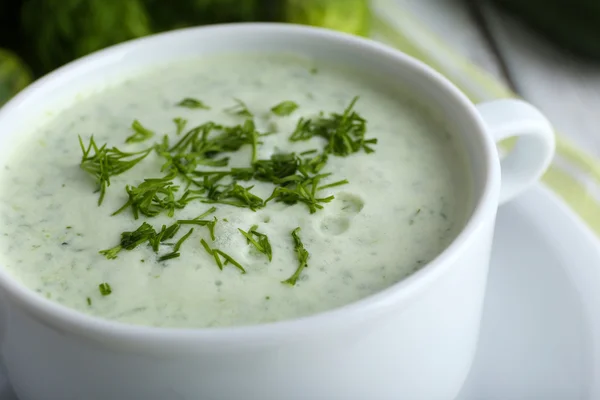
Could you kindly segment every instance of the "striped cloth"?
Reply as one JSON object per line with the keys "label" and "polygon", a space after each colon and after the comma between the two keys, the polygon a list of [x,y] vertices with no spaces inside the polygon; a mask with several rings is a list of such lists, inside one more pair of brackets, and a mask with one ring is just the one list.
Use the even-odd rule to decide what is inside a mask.
{"label": "striped cloth", "polygon": [[[387,0],[374,0],[374,5],[371,37],[399,49],[429,65],[444,75],[466,94],[474,103],[501,98],[518,97],[511,90],[488,73],[454,52],[438,38],[395,2]],[[600,235],[600,161],[576,146],[569,139],[557,133],[557,152],[552,164],[542,179],[544,184],[558,195],[583,219],[596,234]],[[501,143],[506,147],[511,143]]]}

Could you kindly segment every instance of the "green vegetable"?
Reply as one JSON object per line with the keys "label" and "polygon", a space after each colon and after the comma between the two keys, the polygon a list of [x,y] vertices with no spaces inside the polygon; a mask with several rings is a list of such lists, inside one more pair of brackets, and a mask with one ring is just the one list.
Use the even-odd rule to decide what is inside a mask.
{"label": "green vegetable", "polygon": [[179,135],[183,132],[186,126],[188,121],[184,119],[180,118],[174,118],[173,121],[175,123],[176,127],[176,134]]}
{"label": "green vegetable", "polygon": [[[42,75],[70,61],[114,44],[155,33],[179,28],[227,22],[272,21],[313,25],[360,35],[368,35],[371,16],[368,0],[184,0],[172,2],[159,0],[22,0],[21,17],[21,28],[26,45],[21,54],[32,67],[36,75]],[[0,11],[10,16],[1,15],[0,22],[6,22],[7,32],[1,31],[4,26],[0,26],[0,32],[18,38],[17,32],[12,21],[19,10],[13,1],[6,0],[2,3],[12,3],[7,11],[4,4]],[[18,39],[0,43],[12,47],[19,45]]]}
{"label": "green vegetable", "polygon": [[295,247],[294,248],[297,256],[298,262],[298,266],[296,270],[292,276],[282,282],[293,286],[295,285],[303,269],[307,267],[307,262],[309,257],[309,253],[304,247],[299,235],[300,227],[298,227],[292,231],[291,235],[294,242]]}
{"label": "green vegetable", "polygon": [[128,201],[119,209],[111,215],[116,215],[131,207],[134,219],[138,219],[140,214],[149,217],[155,217],[165,210],[169,217],[173,217],[175,209],[180,209],[185,207],[188,203],[201,197],[197,195],[192,191],[186,190],[182,196],[178,199],[175,198],[175,193],[179,190],[179,186],[174,185],[172,180],[176,175],[172,174],[163,178],[146,179],[141,184],[136,187],[132,187],[127,185],[125,189],[129,197]]}
{"label": "green vegetable", "polygon": [[98,205],[101,205],[105,195],[106,189],[110,184],[110,177],[121,174],[132,168],[145,158],[151,152],[152,148],[138,152],[132,153],[123,152],[114,147],[108,150],[106,143],[99,148],[95,142],[93,136],[91,137],[87,148],[84,146],[83,141],[79,135],[79,141],[83,155],[80,165],[81,168],[96,178],[96,181],[99,188],[100,194]]}
{"label": "green vegetable", "polygon": [[288,116],[292,113],[299,107],[295,102],[291,101],[284,101],[271,108],[271,111],[275,114],[279,116]]}
{"label": "green vegetable", "polygon": [[366,121],[358,114],[353,109],[359,97],[355,97],[346,109],[343,114],[331,113],[329,118],[319,117],[313,120],[301,118],[298,122],[295,130],[289,139],[292,141],[303,141],[308,140],[316,136],[321,137],[327,141],[325,152],[340,156],[346,156],[361,150],[371,154],[374,150],[369,145],[377,144],[377,139],[365,139],[366,129]]}
{"label": "green vegetable", "polygon": [[22,26],[27,42],[31,45],[29,57],[32,66],[37,74],[44,74],[72,60],[108,46],[152,33],[149,16],[142,0],[25,0],[22,10]]}
{"label": "green vegetable", "polygon": [[[164,212],[172,218],[176,209],[183,208],[192,201],[215,203],[248,208],[254,211],[267,205],[272,200],[288,204],[305,203],[311,214],[323,208],[323,204],[333,200],[334,196],[318,197],[319,191],[350,183],[345,179],[322,185],[322,180],[329,177],[331,173],[320,173],[331,155],[344,157],[363,150],[367,153],[375,151],[369,146],[377,143],[376,139],[365,139],[366,121],[353,110],[358,97],[354,97],[342,114],[332,113],[326,118],[322,112],[316,119],[301,119],[289,140],[297,141],[320,137],[327,141],[321,153],[316,148],[298,154],[292,153],[275,153],[268,159],[256,159],[260,136],[266,135],[257,132],[252,119],[246,119],[243,124],[230,126],[207,122],[188,130],[174,145],[170,145],[168,135],[160,142],[143,151],[135,153],[125,153],[115,148],[98,147],[92,137],[87,149],[79,137],[83,154],[81,167],[97,178],[101,193],[100,204],[106,187],[110,184],[109,178],[132,168],[153,150],[165,159],[162,170],[166,175],[161,178],[145,179],[138,187],[125,186],[129,199],[113,216],[131,207],[135,220],[141,215],[151,218]],[[167,242],[176,235],[182,225],[206,226],[214,242],[217,217],[210,220],[204,218],[217,210],[214,206],[199,216],[189,220],[180,219],[168,227],[164,224],[159,232],[144,221],[135,231],[122,233],[118,246],[99,252],[109,259],[115,259],[122,250],[132,250],[146,242],[157,255],[161,246],[173,246],[172,251],[159,257],[158,262],[180,257],[179,248],[193,233],[192,228],[174,244]],[[226,167],[229,159],[221,154],[240,150],[245,144],[251,147],[252,155],[248,166],[228,169],[198,169],[205,166]],[[272,249],[268,236],[257,231],[258,226],[254,225],[247,231],[239,230],[249,243],[272,261]],[[307,264],[308,256],[298,234],[300,228],[296,228],[292,233],[299,264],[295,273],[283,282],[294,285]],[[221,250],[211,248],[203,238],[201,244],[220,269],[229,262],[245,273],[243,266]],[[264,200],[251,192],[253,186],[244,187],[238,182],[251,180],[271,183],[275,186],[271,195]],[[136,120],[133,125],[135,141],[144,140],[154,134]],[[283,114],[294,112],[298,105],[288,100],[273,107],[272,112]],[[246,117],[251,115],[243,101],[236,99],[237,105],[225,111]],[[178,185],[174,184],[176,177],[188,184],[184,193],[177,199]],[[178,135],[184,132],[187,121],[180,118],[174,118]]]}
{"label": "green vegetable", "polygon": [[210,109],[210,107],[209,107],[201,101],[193,98],[185,98],[175,105],[191,109]]}
{"label": "green vegetable", "polygon": [[[287,204],[295,204],[299,202],[306,204],[311,214],[316,212],[318,209],[322,209],[324,207],[319,203],[330,203],[334,198],[334,196],[330,196],[323,198],[316,197],[317,192],[319,189],[318,185],[320,180],[330,175],[331,174],[322,174],[311,177],[307,177],[300,181],[295,182],[295,184],[290,186],[280,186],[275,188],[270,197],[265,200],[265,204],[272,200],[273,200]],[[336,183],[335,186],[340,185],[348,181],[344,180]]]}
{"label": "green vegetable", "polygon": [[135,231],[129,232],[123,232],[121,235],[121,239],[119,245],[107,250],[101,250],[99,253],[103,255],[108,259],[115,259],[120,251],[125,250],[132,250],[138,246],[149,241],[152,236],[157,234],[154,229],[149,223],[144,222]]}
{"label": "green vegetable", "polygon": [[369,0],[283,0],[283,20],[287,22],[317,26],[364,36],[368,35],[371,19],[369,4]]}
{"label": "green vegetable", "polygon": [[[107,296],[111,294],[112,292],[111,286],[107,283],[102,283],[100,284],[99,285],[99,290],[102,296]],[[91,301],[88,297],[88,304],[92,305],[91,304]]]}
{"label": "green vegetable", "polygon": [[138,120],[134,120],[131,127],[134,132],[134,134],[126,139],[125,143],[132,143],[141,142],[149,139],[154,136],[154,132],[145,128]]}
{"label": "green vegetable", "polygon": [[180,255],[179,250],[181,246],[189,237],[193,233],[194,229],[192,227],[188,232],[188,233],[183,236],[178,240],[173,248],[172,252],[159,257],[158,261],[160,262],[179,257]]}
{"label": "green vegetable", "polygon": [[18,56],[8,50],[0,49],[0,107],[13,96],[28,85],[32,79],[31,73],[28,68]]}
{"label": "green vegetable", "polygon": [[[218,221],[216,217],[213,218],[213,220],[206,220],[200,219],[207,214],[206,213],[202,214],[202,215],[191,220],[178,220],[177,223],[183,225],[187,224],[188,225],[195,225],[204,226],[208,228],[211,238],[214,242],[215,238],[215,234],[214,231],[216,224]],[[215,209],[214,207],[211,209]]]}
{"label": "green vegetable", "polygon": [[253,118],[253,115],[249,110],[245,103],[239,99],[235,98],[234,99],[236,105],[233,106],[225,109],[225,112],[235,115],[243,116],[244,117],[249,118]]}
{"label": "green vegetable", "polygon": [[[151,247],[155,253],[158,253],[160,245],[168,245],[173,246],[173,251],[158,258],[158,261],[163,261],[180,256],[178,252],[183,242],[192,234],[193,229],[179,239],[174,245],[167,242],[177,234],[181,226],[182,221],[178,221],[168,227],[162,224],[161,231],[156,231],[150,224],[143,222],[135,231],[122,233],[120,243],[115,247],[105,250],[98,251],[108,259],[115,259],[122,250],[132,250],[145,243]],[[214,227],[217,218],[209,228],[214,241]]]}
{"label": "green vegetable", "polygon": [[[237,267],[244,275],[246,272],[242,265],[236,261],[230,256],[222,251],[218,249],[213,249],[208,245],[204,239],[201,239],[201,244],[207,253],[213,256],[218,267],[221,271],[223,269],[223,265],[229,263]],[[225,259],[225,263],[221,261],[220,257],[223,257]]]}
{"label": "green vegetable", "polygon": [[269,261],[272,261],[272,251],[270,243],[267,235],[260,233],[255,230],[259,227],[257,225],[253,225],[248,232],[246,232],[239,228],[238,229],[247,240],[248,243],[253,245],[258,251],[266,255]]}

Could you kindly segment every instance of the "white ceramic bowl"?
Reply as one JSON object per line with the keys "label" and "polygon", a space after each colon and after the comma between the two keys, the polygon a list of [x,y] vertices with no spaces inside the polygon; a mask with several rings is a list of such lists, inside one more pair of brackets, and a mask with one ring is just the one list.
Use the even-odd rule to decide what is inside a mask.
{"label": "white ceramic bowl", "polygon": [[[294,53],[368,70],[407,88],[444,115],[451,131],[464,145],[472,167],[473,209],[465,229],[439,257],[406,279],[373,296],[332,311],[300,319],[249,327],[205,329],[174,329],[134,326],[95,318],[64,307],[33,293],[0,268],[2,358],[15,390],[22,400],[169,399],[299,399],[371,399],[450,400],[457,394],[469,370],[476,346],[496,212],[500,200],[508,200],[538,178],[550,161],[554,146],[552,131],[547,121],[531,106],[512,99],[475,106],[445,78],[423,64],[398,51],[371,41],[322,29],[280,24],[236,24],[188,29],[149,37],[109,48],[76,61],[37,81],[0,109],[0,162],[27,122],[41,117],[48,106],[74,97],[83,87],[95,86],[154,64],[219,53],[258,51]],[[500,164],[495,141],[511,135],[521,135],[516,150]]]}

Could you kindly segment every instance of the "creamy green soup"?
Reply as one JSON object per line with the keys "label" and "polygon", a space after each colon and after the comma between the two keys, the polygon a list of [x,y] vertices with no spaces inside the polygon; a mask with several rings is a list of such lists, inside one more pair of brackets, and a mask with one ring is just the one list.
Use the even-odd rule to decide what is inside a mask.
{"label": "creamy green soup", "polygon": [[[0,264],[26,285],[51,300],[91,315],[136,324],[177,327],[205,327],[256,324],[309,315],[356,301],[396,283],[438,255],[456,235],[465,222],[467,191],[463,157],[443,124],[407,94],[392,91],[372,77],[315,62],[280,56],[232,56],[203,60],[191,60],[158,68],[81,96],[74,104],[55,115],[51,122],[24,135],[7,159],[1,160],[0,185]],[[145,179],[164,177],[170,171],[159,151],[150,150],[144,159],[121,175],[112,176],[100,207],[97,179],[80,167],[82,155],[78,134],[86,149],[93,134],[95,143],[128,152],[141,152],[168,136],[171,147],[195,127],[210,122],[232,128],[252,119],[256,133],[255,160],[270,160],[273,155],[294,153],[301,161],[320,155],[329,144],[320,135],[297,141],[289,140],[301,121],[332,121],[331,112],[341,118],[355,96],[359,96],[351,111],[366,121],[365,139],[377,139],[377,143],[344,156],[330,154],[318,174],[331,174],[321,178],[314,198],[323,199],[313,211],[307,203],[271,201],[254,209],[219,203],[206,203],[206,192],[172,212],[135,219],[131,207],[112,215],[129,200],[125,186],[136,187]],[[178,220],[190,221],[200,216],[209,225],[184,224],[174,236],[153,247],[146,242],[134,248],[118,251],[110,258],[99,252],[119,245],[122,232],[133,232],[145,222],[159,234],[162,225],[168,227]],[[228,165],[196,165],[196,171],[210,172],[252,167],[253,145],[245,144],[235,151],[215,156],[211,160],[229,157]],[[254,178],[238,183],[256,198],[267,200],[277,184]],[[173,180],[176,200],[187,190],[199,189],[178,175]],[[268,238],[270,252],[249,242],[239,228],[256,240]],[[134,119],[155,135],[142,130],[130,141]],[[194,231],[186,237],[174,257],[174,244],[194,227]],[[221,270],[212,252],[219,249]],[[307,266],[298,271],[303,254]],[[218,135],[223,130],[213,129],[208,135]],[[301,249],[291,233],[295,230]],[[209,228],[214,224],[214,241]]]}

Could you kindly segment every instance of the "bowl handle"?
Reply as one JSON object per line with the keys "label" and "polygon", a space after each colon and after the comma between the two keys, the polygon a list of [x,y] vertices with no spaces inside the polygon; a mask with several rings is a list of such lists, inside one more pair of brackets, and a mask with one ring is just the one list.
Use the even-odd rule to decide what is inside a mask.
{"label": "bowl handle", "polygon": [[555,148],[555,140],[553,128],[541,112],[531,105],[523,101],[515,99],[503,99],[483,103],[476,106],[495,141],[499,142],[510,137],[518,137],[515,147],[501,160],[501,177],[502,181],[499,200],[500,204],[507,202],[525,190],[540,178],[549,165],[553,157]]}

